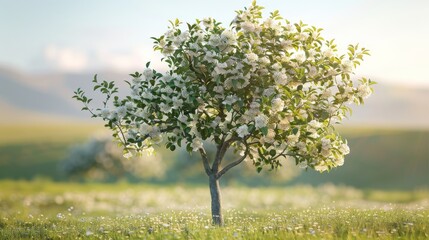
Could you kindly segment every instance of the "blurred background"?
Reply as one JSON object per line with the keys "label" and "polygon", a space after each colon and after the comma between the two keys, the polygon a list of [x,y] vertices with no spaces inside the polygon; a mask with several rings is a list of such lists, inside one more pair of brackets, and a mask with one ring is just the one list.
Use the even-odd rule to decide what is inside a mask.
{"label": "blurred background", "polygon": [[[112,182],[125,181],[133,183],[174,184],[178,183],[203,185],[207,182],[198,154],[190,155],[181,149],[171,152],[162,148],[153,156],[143,156],[139,159],[125,160],[103,128],[103,123],[90,117],[88,113],[80,111],[81,106],[71,98],[77,86],[90,91],[92,77],[96,72],[104,80],[115,81],[122,87],[130,72],[141,71],[148,60],[158,71],[166,68],[160,61],[161,56],[153,52],[151,37],[163,35],[169,25],[168,20],[178,18],[182,21],[189,22],[211,16],[227,25],[234,17],[234,11],[248,5],[251,1],[197,1],[193,0],[171,1],[133,1],[121,2],[110,0],[42,1],[0,0],[0,180],[47,180],[57,182]],[[345,51],[347,45],[357,43],[371,50],[371,54],[356,72],[356,79],[362,76],[368,77],[377,82],[374,95],[368,99],[364,106],[353,107],[353,116],[340,126],[340,130],[348,140],[352,153],[346,157],[345,166],[322,174],[311,171],[302,171],[286,161],[283,168],[273,172],[265,171],[258,174],[249,162],[232,170],[221,180],[224,185],[264,186],[321,185],[329,183],[364,189],[403,190],[429,189],[429,79],[428,75],[429,37],[429,2],[423,0],[401,1],[397,0],[321,1],[277,1],[261,0],[257,3],[266,7],[265,14],[277,9],[287,19],[293,22],[301,21],[324,29],[326,39],[335,38],[341,51]],[[123,89],[122,93],[127,94],[129,90]]]}

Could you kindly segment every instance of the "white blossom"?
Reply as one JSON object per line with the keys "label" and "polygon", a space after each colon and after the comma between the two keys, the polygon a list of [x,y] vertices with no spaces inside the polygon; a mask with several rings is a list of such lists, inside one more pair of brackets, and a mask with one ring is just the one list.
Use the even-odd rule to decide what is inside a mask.
{"label": "white blossom", "polygon": [[132,80],[133,83],[137,85],[141,83],[142,82],[142,78],[140,77],[134,77]]}
{"label": "white blossom", "polygon": [[274,80],[277,84],[282,85],[286,85],[288,80],[288,78],[286,74],[282,72],[276,71],[275,73],[274,71],[273,78]]}
{"label": "white blossom", "polygon": [[248,128],[248,126],[247,125],[243,125],[239,127],[238,127],[236,131],[238,135],[240,138],[244,138],[245,136],[249,135]]}
{"label": "white blossom", "polygon": [[284,131],[289,129],[290,127],[290,123],[288,119],[289,118],[283,118],[278,124],[277,126],[279,129]]}
{"label": "white blossom", "polygon": [[203,147],[203,144],[202,139],[201,139],[197,137],[193,139],[191,146],[193,151],[197,151]]}
{"label": "white blossom", "polygon": [[334,51],[330,48],[326,48],[328,49],[325,49],[322,53],[324,57],[329,58],[333,56],[334,56]]}
{"label": "white blossom", "polygon": [[350,149],[348,145],[344,143],[340,145],[339,150],[341,152],[345,155],[349,154],[350,153]]}
{"label": "white blossom", "polygon": [[358,90],[357,94],[358,96],[363,98],[364,99],[368,98],[371,95],[372,91],[370,87],[366,84],[360,84],[357,89]]}
{"label": "white blossom", "polygon": [[324,124],[316,120],[311,120],[308,124],[310,127],[314,129],[318,129],[322,127],[323,125]]}
{"label": "white blossom", "polygon": [[316,67],[312,66],[310,66],[308,75],[310,76],[308,77],[314,78],[318,73],[318,71]]}
{"label": "white blossom", "polygon": [[238,100],[237,96],[233,95],[228,95],[230,96],[227,96],[225,100],[222,103],[225,105],[231,105],[235,103]]}
{"label": "white blossom", "polygon": [[268,117],[263,114],[258,115],[255,119],[255,127],[257,128],[261,128],[266,127],[266,126],[268,122]]}
{"label": "white blossom", "polygon": [[298,131],[296,134],[292,134],[288,136],[287,137],[287,143],[291,146],[295,146],[299,139],[300,135],[300,134]]}
{"label": "white blossom", "polygon": [[283,100],[279,97],[277,97],[272,100],[272,110],[275,112],[279,112],[283,111],[285,105]]}
{"label": "white blossom", "polygon": [[126,102],[125,105],[126,109],[129,110],[133,110],[136,106],[136,104],[132,102]]}
{"label": "white blossom", "polygon": [[295,60],[296,59],[299,63],[303,63],[306,59],[306,57],[305,52],[301,51],[296,52],[293,56]]}
{"label": "white blossom", "polygon": [[350,60],[346,59],[343,59],[341,63],[341,69],[344,73],[349,74],[352,72],[353,68],[353,64]]}
{"label": "white blossom", "polygon": [[188,117],[181,112],[178,117],[178,120],[183,123],[186,124],[188,121]]}
{"label": "white blossom", "polygon": [[168,104],[164,103],[160,103],[162,104],[159,104],[159,109],[160,107],[161,112],[166,113],[170,113],[172,108]]}
{"label": "white blossom", "polygon": [[102,109],[100,113],[100,115],[104,118],[108,118],[110,114],[110,110],[107,108],[103,109]]}
{"label": "white blossom", "polygon": [[[296,154],[295,159],[302,168],[314,168],[320,172],[344,164],[344,156],[351,151],[331,127],[347,117],[346,102],[359,104],[372,94],[371,81],[363,78],[358,85],[354,85],[351,75],[362,59],[354,56],[366,55],[366,50],[354,45],[355,55],[337,54],[335,44],[325,40],[310,26],[303,24],[298,32],[294,24],[271,18],[262,18],[260,8],[253,5],[239,13],[230,26],[223,26],[211,18],[206,18],[189,28],[180,22],[176,23],[163,35],[155,39],[155,50],[160,51],[164,56],[162,60],[169,67],[163,72],[158,72],[146,65],[140,76],[130,78],[131,95],[124,98],[118,98],[122,94],[113,94],[110,102],[106,106],[115,106],[110,109],[103,107],[97,109],[96,115],[106,121],[108,126],[116,125],[121,126],[125,138],[130,140],[145,139],[139,144],[129,141],[125,147],[137,150],[150,149],[154,144],[161,143],[163,136],[168,136],[165,143],[176,145],[179,138],[195,152],[204,147],[202,137],[210,141],[220,139],[245,138],[254,143],[244,151],[245,146],[237,142],[229,146],[242,153],[249,151],[255,157],[252,161],[259,161],[265,157],[261,154],[269,153],[273,155],[284,153]],[[262,166],[278,163],[274,160],[260,162]],[[177,136],[176,140],[171,140],[173,136]]]}
{"label": "white blossom", "polygon": [[257,54],[253,53],[248,53],[247,55],[246,53],[247,60],[250,62],[257,62],[259,58]]}
{"label": "white blossom", "polygon": [[253,23],[249,22],[244,22],[242,23],[241,24],[241,29],[242,27],[243,31],[248,32],[254,32],[256,27],[255,26]]}
{"label": "white blossom", "polygon": [[225,74],[227,73],[226,68],[229,66],[225,63],[218,63],[214,69],[215,73],[219,75],[220,74]]}
{"label": "white blossom", "polygon": [[152,127],[149,125],[145,123],[142,123],[140,126],[139,130],[140,134],[144,136],[149,134],[152,130]]}
{"label": "white blossom", "polygon": [[119,107],[115,110],[116,114],[119,118],[122,118],[126,116],[127,112],[127,108],[125,106],[121,106]]}

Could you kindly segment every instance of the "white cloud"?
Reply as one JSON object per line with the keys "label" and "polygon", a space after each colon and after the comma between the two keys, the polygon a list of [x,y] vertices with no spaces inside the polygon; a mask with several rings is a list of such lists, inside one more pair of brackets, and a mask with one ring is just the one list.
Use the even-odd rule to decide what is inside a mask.
{"label": "white cloud", "polygon": [[109,69],[113,69],[119,71],[138,71],[142,69],[148,61],[152,62],[151,66],[155,68],[160,69],[165,68],[164,64],[160,62],[161,57],[150,48],[143,46],[135,46],[135,47],[120,51],[116,51],[109,49],[103,48],[96,51],[95,57],[95,61],[99,68]]}
{"label": "white cloud", "polygon": [[45,59],[50,67],[55,69],[55,70],[67,72],[79,72],[85,70],[89,63],[89,59],[87,54],[83,51],[75,49],[69,48],[62,48],[55,46],[51,45],[44,49],[44,53],[43,54]]}
{"label": "white cloud", "polygon": [[166,69],[166,65],[160,61],[162,56],[154,51],[150,48],[143,46],[136,46],[131,48],[119,50],[109,48],[104,46],[100,46],[92,50],[87,51],[83,51],[79,49],[75,49],[68,47],[60,47],[51,45],[44,50],[44,59],[50,69],[62,72],[72,72],[74,73],[86,71],[95,71],[110,70],[122,72],[128,72],[139,71],[145,67],[146,62],[151,61],[151,67],[160,70]]}

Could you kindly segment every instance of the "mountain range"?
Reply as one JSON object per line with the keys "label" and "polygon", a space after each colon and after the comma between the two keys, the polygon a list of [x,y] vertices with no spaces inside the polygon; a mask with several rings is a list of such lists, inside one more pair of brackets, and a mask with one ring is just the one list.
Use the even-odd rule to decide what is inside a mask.
{"label": "mountain range", "polygon": [[[0,67],[0,111],[2,115],[0,123],[49,123],[79,121],[91,121],[88,113],[80,111],[81,105],[71,98],[74,90],[80,87],[85,90],[91,90],[93,74],[41,73],[37,74],[24,72],[6,67]],[[392,85],[383,83],[374,86],[375,93],[366,102],[364,106],[353,106],[353,112],[352,117],[344,122],[346,126],[350,125],[413,128],[429,128],[429,88],[421,88]],[[116,81],[120,87],[125,85],[124,80],[129,78],[127,73],[104,71],[98,74],[103,80]]]}

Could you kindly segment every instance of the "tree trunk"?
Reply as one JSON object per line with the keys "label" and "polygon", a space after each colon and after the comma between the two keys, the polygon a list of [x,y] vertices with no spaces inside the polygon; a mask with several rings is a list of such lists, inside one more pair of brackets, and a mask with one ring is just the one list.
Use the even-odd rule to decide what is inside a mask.
{"label": "tree trunk", "polygon": [[213,175],[215,174],[211,174],[209,177],[209,183],[211,198],[211,206],[212,218],[213,224],[220,226],[224,224],[222,215],[221,210],[221,195],[220,191],[219,180]]}

